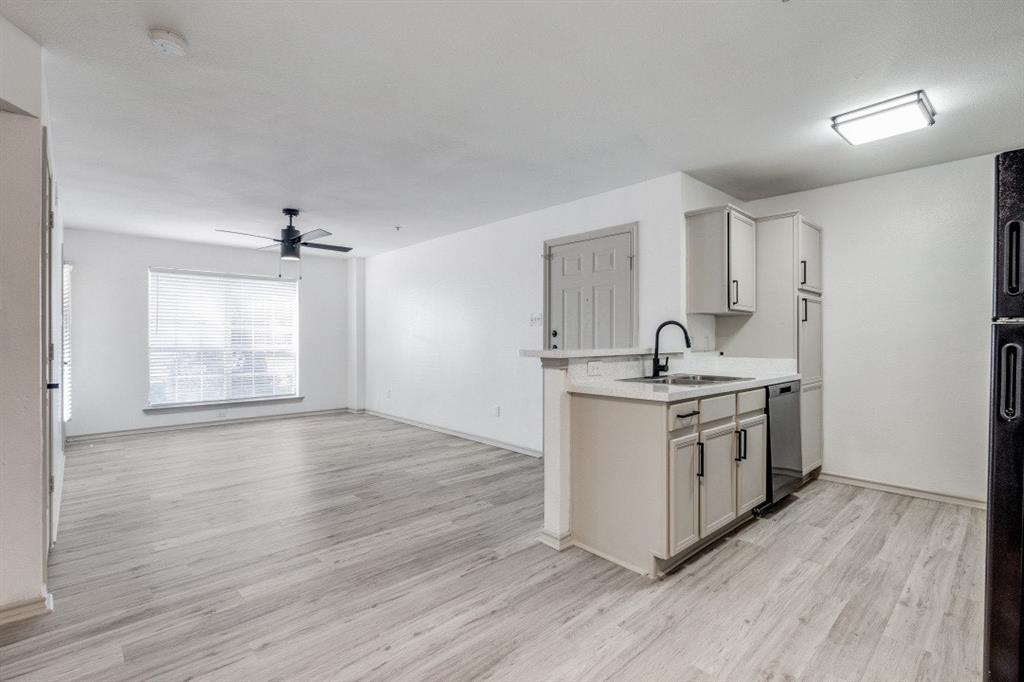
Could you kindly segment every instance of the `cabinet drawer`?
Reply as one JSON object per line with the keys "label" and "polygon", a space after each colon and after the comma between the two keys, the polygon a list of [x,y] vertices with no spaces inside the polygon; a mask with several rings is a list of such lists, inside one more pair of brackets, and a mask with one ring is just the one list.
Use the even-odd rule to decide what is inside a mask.
{"label": "cabinet drawer", "polygon": [[757,389],[736,394],[737,410],[737,414],[743,414],[749,412],[764,410],[766,402],[765,389]]}
{"label": "cabinet drawer", "polygon": [[699,412],[697,401],[688,401],[669,405],[668,412],[668,417],[667,430],[672,431],[696,425]]}
{"label": "cabinet drawer", "polygon": [[700,422],[705,423],[731,417],[735,415],[736,411],[736,402],[735,393],[726,395],[709,398],[701,399],[699,408],[700,414]]}

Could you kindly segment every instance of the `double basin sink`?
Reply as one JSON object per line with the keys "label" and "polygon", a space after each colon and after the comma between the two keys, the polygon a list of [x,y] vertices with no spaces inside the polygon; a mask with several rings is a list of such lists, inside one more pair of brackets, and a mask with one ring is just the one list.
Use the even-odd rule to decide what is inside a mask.
{"label": "double basin sink", "polygon": [[750,380],[752,378],[726,376],[687,374],[670,374],[657,377],[639,377],[624,379],[620,379],[620,381],[670,385],[703,386],[716,384]]}

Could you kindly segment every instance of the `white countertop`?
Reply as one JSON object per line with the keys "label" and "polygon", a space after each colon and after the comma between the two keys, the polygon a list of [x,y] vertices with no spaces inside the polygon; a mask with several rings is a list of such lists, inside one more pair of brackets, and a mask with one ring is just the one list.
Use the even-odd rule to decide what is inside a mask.
{"label": "white countertop", "polygon": [[698,386],[673,385],[604,379],[587,380],[568,384],[565,390],[570,393],[594,395],[636,400],[642,400],[662,402],[672,402],[711,395],[741,391],[764,387],[773,384],[799,380],[800,373],[762,373],[756,378]]}
{"label": "white countertop", "polygon": [[[653,348],[626,348],[622,349],[589,349],[567,350],[540,350],[526,349],[520,350],[520,357],[536,357],[544,359],[560,359],[625,356],[640,356],[653,354]],[[672,354],[677,352],[672,350]]]}

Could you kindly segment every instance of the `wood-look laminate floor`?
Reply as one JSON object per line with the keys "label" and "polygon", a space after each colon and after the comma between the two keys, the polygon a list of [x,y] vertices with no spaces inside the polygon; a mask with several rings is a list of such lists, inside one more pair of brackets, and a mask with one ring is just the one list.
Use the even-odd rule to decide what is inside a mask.
{"label": "wood-look laminate floor", "polygon": [[48,576],[57,611],[49,616],[0,628],[0,679],[127,679],[351,679],[424,680],[661,679],[980,680],[984,527],[982,511],[824,482],[814,482],[774,517],[755,522],[701,554],[663,582],[652,582],[575,548],[558,553],[535,542],[542,518],[542,463],[535,459],[371,416],[336,414],[117,438],[69,447],[62,526]]}

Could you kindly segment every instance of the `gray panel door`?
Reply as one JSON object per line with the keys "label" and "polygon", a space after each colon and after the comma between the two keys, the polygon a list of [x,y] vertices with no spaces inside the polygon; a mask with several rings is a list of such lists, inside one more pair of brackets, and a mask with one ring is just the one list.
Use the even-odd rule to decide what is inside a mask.
{"label": "gray panel door", "polygon": [[633,312],[632,237],[630,233],[621,233],[551,247],[549,264],[550,302],[549,347],[567,350],[628,347],[632,345]]}

